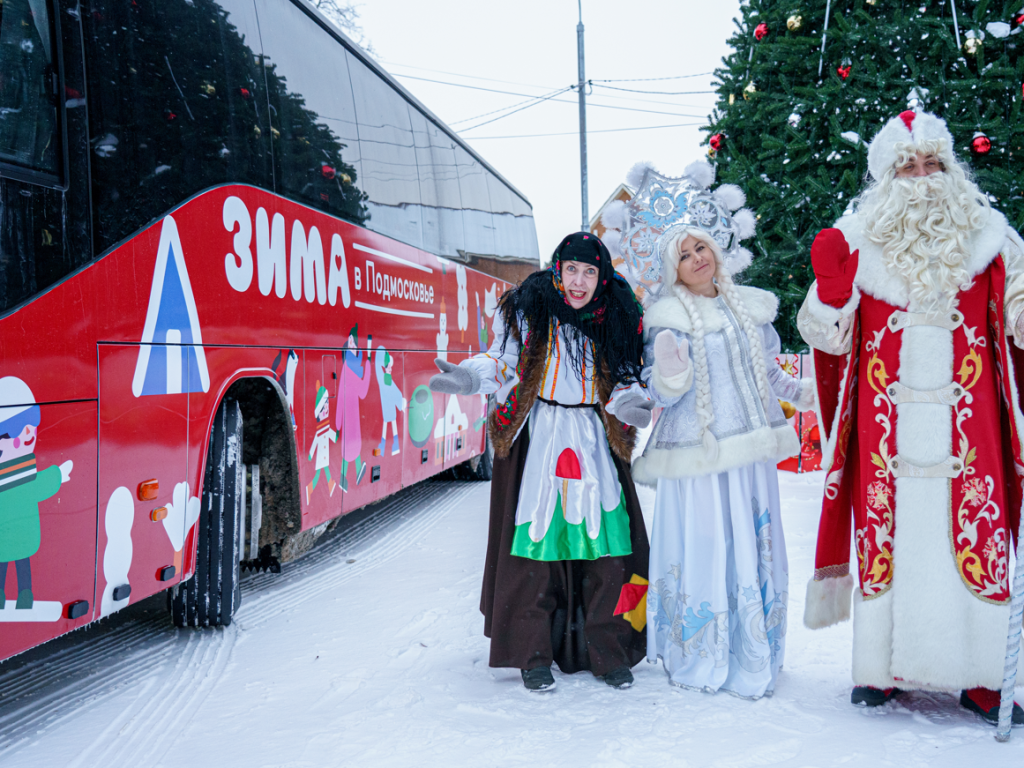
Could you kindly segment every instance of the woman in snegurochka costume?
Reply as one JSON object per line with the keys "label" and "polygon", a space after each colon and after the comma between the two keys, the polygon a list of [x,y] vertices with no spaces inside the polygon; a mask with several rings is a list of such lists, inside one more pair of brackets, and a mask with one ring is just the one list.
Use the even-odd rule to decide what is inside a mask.
{"label": "woman in snegurochka costume", "polygon": [[788,594],[788,569],[781,522],[776,462],[799,452],[799,438],[784,416],[779,398],[805,410],[813,405],[812,379],[792,379],[777,363],[781,340],[772,326],[779,304],[771,292],[734,284],[731,274],[749,264],[751,255],[738,242],[754,234],[755,218],[749,210],[736,211],[746,202],[741,189],[729,184],[710,192],[711,169],[703,162],[687,169],[689,211],[663,232],[660,243],[662,273],[659,299],[646,312],[644,379],[656,404],[664,409],[642,456],[633,464],[634,479],[657,487],[653,524],[648,599],[648,660],[661,659],[672,684],[708,692],[726,691],[752,700],[772,693],[783,662]]}
{"label": "woman in snegurochka costume", "polygon": [[650,424],[652,404],[641,384],[642,310],[626,280],[616,274],[604,244],[594,234],[578,233],[566,237],[556,249],[550,269],[537,272],[502,297],[494,323],[495,340],[489,350],[455,366],[439,359],[435,362],[443,372],[430,379],[433,391],[465,395],[493,393],[518,382],[490,418],[489,433],[495,451],[489,534],[481,602],[492,667],[520,668],[526,689],[538,691],[553,689],[552,662],[567,674],[587,669],[613,687],[626,688],[634,681],[630,669],[644,657],[644,630],[615,612],[625,584],[646,584],[648,539],[629,469],[636,428]]}

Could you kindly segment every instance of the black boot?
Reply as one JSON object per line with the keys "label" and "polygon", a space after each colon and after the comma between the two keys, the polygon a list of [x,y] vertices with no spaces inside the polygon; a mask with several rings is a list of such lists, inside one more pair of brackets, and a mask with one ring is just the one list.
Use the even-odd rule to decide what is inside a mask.
{"label": "black boot", "polygon": [[855,705],[863,705],[869,707],[879,706],[887,702],[901,691],[897,688],[879,689],[869,686],[856,686],[851,693],[851,703]]}
{"label": "black boot", "polygon": [[612,687],[619,689],[625,689],[631,687],[634,682],[634,678],[629,667],[623,666],[599,678]]}
{"label": "black boot", "polygon": [[532,692],[539,692],[553,690],[556,685],[549,666],[543,666],[530,669],[521,670],[522,677],[525,688]]}
{"label": "black boot", "polygon": [[[960,704],[967,709],[978,714],[985,720],[993,724],[997,724],[1000,701],[1000,692],[982,688],[961,691]],[[1024,709],[1014,701],[1011,720],[1012,725],[1024,725]]]}

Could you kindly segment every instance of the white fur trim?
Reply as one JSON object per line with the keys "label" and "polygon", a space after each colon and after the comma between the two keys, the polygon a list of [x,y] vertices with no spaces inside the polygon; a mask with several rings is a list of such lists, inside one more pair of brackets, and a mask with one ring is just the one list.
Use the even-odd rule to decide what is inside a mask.
{"label": "white fur trim", "polygon": [[702,445],[672,449],[657,449],[652,440],[642,456],[633,462],[633,477],[638,482],[654,486],[658,478],[672,478],[693,477],[719,473],[756,462],[778,461],[797,454],[800,449],[799,439],[792,426],[786,424],[779,427],[763,427],[747,433],[718,440],[719,454],[716,460],[709,460]]}
{"label": "white fur trim", "polygon": [[721,184],[713,193],[714,198],[731,212],[737,211],[745,205],[746,201],[746,195],[740,187],[734,184]]}
{"label": "white fur trim", "polygon": [[853,644],[852,677],[855,685],[867,685],[882,689],[896,686],[891,670],[892,636],[892,590],[865,602],[859,589],[854,592],[853,603]]}
{"label": "white fur trim", "polygon": [[912,131],[908,129],[902,118],[894,117],[887,122],[871,141],[868,148],[868,164],[870,173],[874,179],[879,180],[889,168],[893,167],[898,159],[894,146],[900,142],[918,145],[923,141],[941,139],[946,141],[950,152],[954,151],[954,143],[945,122],[933,114],[920,112],[915,114],[912,124]]}
{"label": "white fur trim", "polygon": [[757,221],[756,216],[750,209],[742,208],[731,217],[736,228],[739,240],[744,240],[750,238],[755,234]]}
{"label": "white fur trim", "polygon": [[626,203],[621,200],[614,200],[609,202],[602,214],[600,220],[602,225],[608,230],[622,230],[626,228],[628,221],[628,211]]}
{"label": "white fur trim", "polygon": [[[855,284],[861,291],[897,307],[907,307],[909,300],[909,290],[905,281],[889,271],[880,247],[868,240],[865,234],[866,223],[863,217],[855,213],[840,218],[834,225],[845,236],[851,251],[859,250],[859,258]],[[967,258],[963,267],[972,278],[984,271],[1000,252],[1006,242],[1008,225],[1004,215],[995,209],[989,209],[989,218],[981,228],[970,234]]]}
{"label": "white fur trim", "polygon": [[810,629],[820,629],[849,620],[851,616],[851,599],[854,583],[852,575],[848,574],[839,578],[828,578],[820,580],[811,579],[807,586],[803,624]]}
{"label": "white fur trim", "polygon": [[813,376],[800,379],[800,394],[798,400],[793,404],[798,411],[807,411],[813,409],[816,404],[816,383]]}
{"label": "white fur trim", "polygon": [[706,189],[713,183],[715,176],[715,170],[710,164],[702,160],[698,160],[688,165],[684,171],[684,176],[688,177],[701,187]]}
{"label": "white fur trim", "polygon": [[842,308],[836,308],[821,301],[817,291],[817,282],[815,281],[808,293],[807,300],[807,310],[813,318],[823,324],[832,325],[851,314],[857,309],[860,299],[860,293],[855,284],[850,298]]}
{"label": "white fur trim", "polygon": [[[688,333],[693,331],[690,318],[680,300],[675,295],[669,295],[662,298],[646,311],[644,316],[645,340],[652,328],[669,328]],[[776,317],[778,309],[778,299],[776,295],[768,291],[754,287],[736,285],[734,289],[746,308],[749,316],[755,326],[773,322]],[[725,326],[726,319],[718,307],[717,299],[700,296],[693,296],[694,305],[700,313],[706,334],[722,330]]]}
{"label": "white fur trim", "polygon": [[627,173],[625,179],[626,185],[635,190],[639,190],[645,174],[648,169],[656,171],[654,165],[649,161],[642,161],[633,165]]}
{"label": "white fur trim", "polygon": [[621,245],[622,234],[619,229],[607,228],[604,235],[601,239],[614,259],[622,258]]}
{"label": "white fur trim", "polygon": [[693,366],[689,364],[683,372],[671,376],[663,377],[659,366],[656,360],[653,369],[653,384],[658,391],[666,397],[675,397],[684,395],[691,388],[693,381]]}
{"label": "white fur trim", "polygon": [[735,275],[746,269],[752,263],[753,255],[746,247],[738,247],[724,255],[724,265],[730,275]]}

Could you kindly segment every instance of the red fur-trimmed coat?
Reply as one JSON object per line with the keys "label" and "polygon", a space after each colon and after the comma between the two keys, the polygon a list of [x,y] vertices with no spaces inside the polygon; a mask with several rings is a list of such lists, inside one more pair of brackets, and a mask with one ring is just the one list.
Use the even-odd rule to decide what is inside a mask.
{"label": "red fur-trimmed coat", "polygon": [[1019,306],[1022,290],[1020,241],[996,211],[972,239],[967,268],[973,279],[972,287],[959,293],[956,306],[941,314],[927,314],[912,303],[905,283],[887,271],[880,249],[865,238],[856,214],[836,223],[853,249],[861,250],[853,298],[841,311],[821,303],[813,286],[797,322],[806,341],[814,348],[822,426],[826,431],[827,474],[813,580],[808,585],[805,624],[816,628],[849,618],[851,536],[860,586],[854,597],[854,682],[860,685],[949,690],[1001,686],[1010,598],[1009,549],[1017,530],[1022,498],[1021,414],[1015,374],[1022,362],[1005,325],[1007,301]]}

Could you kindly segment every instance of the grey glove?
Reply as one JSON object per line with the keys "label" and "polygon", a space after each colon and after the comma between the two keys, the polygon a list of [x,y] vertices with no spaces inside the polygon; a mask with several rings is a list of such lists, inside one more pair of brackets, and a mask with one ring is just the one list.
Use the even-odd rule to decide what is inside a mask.
{"label": "grey glove", "polygon": [[480,387],[479,376],[471,369],[458,366],[437,357],[435,364],[441,372],[431,377],[429,384],[430,391],[448,394],[465,395],[471,395],[478,391]]}
{"label": "grey glove", "polygon": [[614,414],[618,420],[630,426],[641,428],[647,427],[652,419],[652,411],[655,403],[636,392],[630,392],[622,396],[619,400]]}

